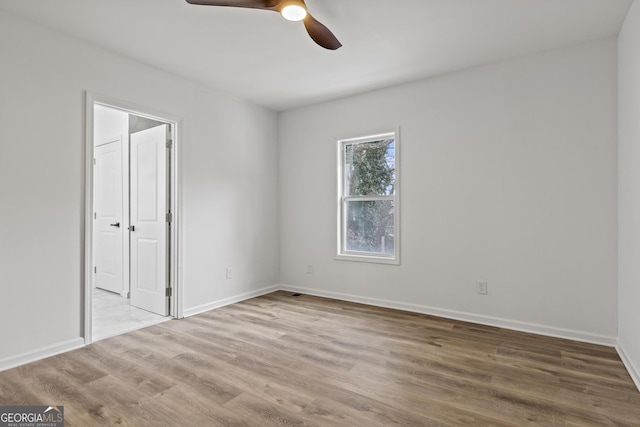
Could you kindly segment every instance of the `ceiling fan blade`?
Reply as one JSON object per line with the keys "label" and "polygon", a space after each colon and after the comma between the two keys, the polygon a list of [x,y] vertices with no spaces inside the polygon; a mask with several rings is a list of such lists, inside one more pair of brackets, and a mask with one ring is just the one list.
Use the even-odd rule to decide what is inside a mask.
{"label": "ceiling fan blade", "polygon": [[[280,12],[283,7],[287,4],[287,0],[186,0],[186,2],[196,5],[219,6],[223,6],[243,8],[251,8],[268,10]],[[303,20],[304,25],[309,36],[319,45],[330,50],[335,50],[341,47],[342,45],[331,31],[325,26],[308,13]],[[306,10],[306,5],[304,0],[299,0],[295,3],[301,4]]]}
{"label": "ceiling fan blade", "polygon": [[244,8],[251,8],[271,10],[276,10],[276,6],[280,3],[280,0],[186,0],[188,3],[197,5],[220,6],[224,6]]}
{"label": "ceiling fan blade", "polygon": [[314,18],[309,13],[303,20],[306,29],[310,37],[319,45],[330,50],[335,50],[341,47],[342,45],[331,31],[325,26]]}

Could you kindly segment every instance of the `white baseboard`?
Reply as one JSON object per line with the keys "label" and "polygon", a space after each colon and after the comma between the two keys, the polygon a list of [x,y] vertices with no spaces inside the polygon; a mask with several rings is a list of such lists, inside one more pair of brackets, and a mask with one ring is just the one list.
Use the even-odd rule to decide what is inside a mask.
{"label": "white baseboard", "polygon": [[[184,310],[184,316],[187,317],[256,297],[280,290],[293,292],[389,308],[402,310],[508,329],[573,340],[615,347],[636,385],[640,391],[640,372],[629,359],[620,343],[613,337],[588,333],[587,332],[551,327],[530,323],[443,309],[420,305],[320,290],[284,285],[275,285],[237,295]],[[85,346],[83,337],[40,348],[30,352],[0,360],[0,371],[15,367],[79,348]]]}
{"label": "white baseboard", "polygon": [[[43,359],[83,347],[85,344],[84,338],[77,338],[75,339],[39,348],[32,351],[3,359],[0,359],[0,371],[2,371]],[[218,301],[213,302],[184,310],[184,317],[192,316],[207,311],[276,291],[280,288],[277,286],[271,286],[237,295]]]}
{"label": "white baseboard", "polygon": [[632,362],[625,351],[623,346],[622,346],[619,341],[616,345],[616,349],[622,361],[639,391],[640,391],[640,370]]}
{"label": "white baseboard", "polygon": [[233,296],[222,300],[216,301],[183,310],[184,317],[187,317],[195,315],[211,310],[235,303],[270,293],[279,290],[279,286],[271,286]]}
{"label": "white baseboard", "polygon": [[586,332],[559,328],[507,319],[462,312],[408,303],[359,296],[355,295],[284,285],[280,285],[279,290],[288,291],[371,305],[431,315],[456,320],[520,331],[530,333],[602,345],[611,347],[615,347],[617,341],[615,337],[593,334]]}
{"label": "white baseboard", "polygon": [[59,354],[80,348],[85,345],[83,338],[76,338],[64,342],[39,348],[32,351],[0,360],[0,371],[6,370],[12,368]]}

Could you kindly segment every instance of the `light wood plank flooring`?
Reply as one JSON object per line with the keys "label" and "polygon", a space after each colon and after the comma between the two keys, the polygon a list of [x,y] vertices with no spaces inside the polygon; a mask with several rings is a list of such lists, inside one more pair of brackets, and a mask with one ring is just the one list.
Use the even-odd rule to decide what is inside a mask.
{"label": "light wood plank flooring", "polygon": [[92,319],[92,340],[95,341],[129,332],[166,321],[170,319],[144,310],[131,305],[129,299],[125,298],[118,294],[100,289],[94,288],[92,292],[92,304],[93,308]]}
{"label": "light wood plank flooring", "polygon": [[283,292],[277,292],[185,319],[170,321],[96,343],[68,353],[0,373],[0,405],[65,405],[66,426],[120,425],[125,426],[457,426],[539,426],[640,425],[640,395],[613,348],[539,336],[405,312]]}

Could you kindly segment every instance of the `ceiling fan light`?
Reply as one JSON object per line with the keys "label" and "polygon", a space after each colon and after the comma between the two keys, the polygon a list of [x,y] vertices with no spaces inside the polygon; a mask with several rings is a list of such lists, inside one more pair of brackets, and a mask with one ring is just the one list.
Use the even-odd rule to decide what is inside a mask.
{"label": "ceiling fan light", "polygon": [[304,19],[307,15],[307,10],[302,6],[295,4],[289,4],[282,8],[281,12],[280,12],[282,16],[286,19],[290,21],[300,21]]}

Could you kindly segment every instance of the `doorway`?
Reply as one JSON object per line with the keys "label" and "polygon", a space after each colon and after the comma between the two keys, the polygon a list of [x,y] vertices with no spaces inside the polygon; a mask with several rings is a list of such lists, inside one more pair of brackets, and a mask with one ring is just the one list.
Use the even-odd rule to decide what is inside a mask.
{"label": "doorway", "polygon": [[178,120],[154,113],[142,107],[136,107],[87,93],[87,121],[86,150],[87,164],[85,184],[85,271],[84,302],[84,333],[85,343],[137,329],[180,316],[177,281],[177,174],[176,147]]}

